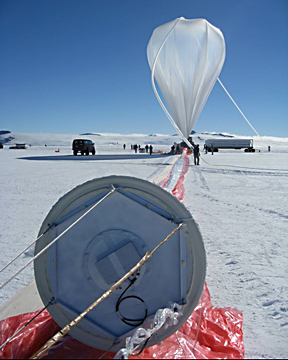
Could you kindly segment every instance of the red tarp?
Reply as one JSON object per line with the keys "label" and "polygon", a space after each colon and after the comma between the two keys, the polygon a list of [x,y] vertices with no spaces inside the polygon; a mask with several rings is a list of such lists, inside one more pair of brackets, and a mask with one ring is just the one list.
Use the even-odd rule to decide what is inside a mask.
{"label": "red tarp", "polygon": [[[160,359],[189,359],[244,359],[244,347],[242,327],[243,321],[242,313],[233,308],[215,308],[212,304],[209,291],[205,283],[204,291],[197,307],[183,326],[174,334],[158,345],[146,349],[137,357],[144,360],[153,358]],[[38,350],[60,329],[45,309],[29,326],[28,326],[11,341],[0,350],[0,359],[22,359],[31,357]],[[105,352],[95,349],[81,343],[67,334],[62,340],[51,348],[42,358],[51,359],[97,359]],[[0,322],[0,346],[38,313],[36,312],[12,317]],[[180,200],[183,200],[184,194],[183,179],[189,167],[189,158],[185,155],[183,168],[179,179],[172,193]],[[111,359],[116,355],[109,351],[102,359]],[[158,185],[163,187],[168,183],[169,177]]]}
{"label": "red tarp", "polygon": [[[153,358],[164,359],[183,359],[187,358],[196,359],[244,359],[244,348],[242,328],[243,318],[241,313],[237,310],[233,308],[216,308],[212,305],[209,292],[206,284],[200,301],[193,313],[182,327],[173,335],[158,345],[153,346],[144,350],[138,358],[143,359],[149,359]],[[14,339],[7,344],[0,352],[0,359],[22,359],[30,357],[46,343],[59,329],[58,325],[54,321],[46,310],[38,317]],[[57,345],[56,343],[42,359],[92,359],[99,358],[104,352],[85,345],[67,335]],[[0,322],[0,343],[2,344],[33,317],[37,313],[30,313],[9,318]],[[103,358],[110,359],[114,357],[115,353],[109,352]],[[195,340],[197,334],[197,340]]]}

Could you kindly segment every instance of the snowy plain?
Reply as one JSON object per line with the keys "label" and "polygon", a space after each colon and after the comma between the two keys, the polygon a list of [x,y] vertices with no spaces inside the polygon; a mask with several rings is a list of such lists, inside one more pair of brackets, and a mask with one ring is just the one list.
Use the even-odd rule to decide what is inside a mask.
{"label": "snowy plain", "polygon": [[[214,305],[218,307],[235,307],[243,312],[246,358],[288,358],[288,352],[288,235],[288,138],[276,138],[266,137],[261,140],[254,138],[255,153],[245,153],[241,150],[225,150],[213,155],[201,153],[200,166],[195,166],[190,156],[190,167],[184,181],[185,191],[184,204],[191,212],[201,231],[207,254],[207,282]],[[59,198],[76,186],[94,178],[111,175],[124,175],[133,176],[157,183],[169,172],[177,156],[136,154],[130,149],[131,144],[152,144],[155,152],[159,150],[169,152],[171,145],[179,140],[179,136],[163,135],[149,135],[91,134],[80,137],[92,139],[96,144],[98,153],[94,156],[72,156],[71,141],[80,135],[40,134],[3,134],[1,140],[12,135],[12,139],[0,151],[0,182],[1,190],[0,205],[1,213],[0,242],[0,270],[15,256],[36,239],[43,220]],[[12,282],[0,291],[0,307],[33,279],[33,268],[30,266]],[[0,275],[0,285],[33,256],[33,249],[29,249],[16,263]],[[195,134],[192,139],[203,148],[204,139],[212,137],[208,134]],[[31,145],[25,150],[12,150],[8,148],[15,143],[26,143]],[[266,152],[269,144],[272,152]],[[123,149],[124,142],[128,147]]]}

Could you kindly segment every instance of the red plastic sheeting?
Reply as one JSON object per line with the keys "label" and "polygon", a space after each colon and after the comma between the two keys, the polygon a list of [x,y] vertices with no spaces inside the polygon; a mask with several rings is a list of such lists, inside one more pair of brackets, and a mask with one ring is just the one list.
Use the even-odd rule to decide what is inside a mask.
{"label": "red plastic sheeting", "polygon": [[[26,359],[30,357],[42,347],[50,337],[52,337],[57,331],[59,327],[51,317],[49,313],[45,310],[28,326],[24,329],[13,339],[5,345],[5,347],[0,350],[0,359]],[[25,314],[9,318],[0,322],[0,346],[3,344],[33,318],[39,311],[38,312]]]}
{"label": "red plastic sheeting", "polygon": [[[205,285],[202,296],[197,307],[183,326],[173,335],[158,345],[145,349],[137,358],[142,359],[149,359],[153,358],[164,359],[190,359],[244,359],[244,345],[242,327],[244,315],[235,308],[215,308],[212,304],[209,291],[206,284]],[[59,330],[58,326],[46,310],[45,310],[11,341],[0,350],[0,359],[22,359],[29,358],[36,352]],[[42,358],[47,359],[95,359],[104,355],[102,359],[112,359],[115,355],[112,351],[107,354],[103,351],[92,348],[79,342],[67,334],[61,341],[53,346]],[[38,313],[34,312],[9,318],[0,322],[0,346]],[[172,192],[181,201],[184,196],[184,190],[183,181],[189,165],[189,157],[185,156],[184,165],[179,179]],[[165,186],[165,180],[160,184]]]}
{"label": "red plastic sheeting", "polygon": [[[12,340],[8,343],[0,351],[0,359],[28,359],[34,355],[38,350],[60,330],[60,328],[55,322],[46,309],[39,316],[35,319],[21,332]],[[42,358],[45,359],[96,359],[103,355],[104,351],[95,349],[81,343],[67,334],[63,339],[53,346]],[[0,322],[0,346],[4,343],[36,315],[39,312],[34,312],[9,318]],[[110,359],[114,358],[115,354],[110,352],[102,358]]]}
{"label": "red plastic sheeting", "polygon": [[[178,180],[173,190],[172,189],[172,194],[177,197],[178,200],[182,202],[184,198],[184,192],[185,190],[183,184],[185,178],[185,174],[188,172],[190,163],[189,164],[189,159],[188,154],[184,154],[184,162],[182,170]],[[158,185],[159,187],[164,188],[166,187],[171,176],[173,169],[174,168],[172,168],[167,177],[162,180]]]}
{"label": "red plastic sheeting", "polygon": [[[214,308],[211,301],[209,291],[206,284],[200,301],[193,313],[177,333],[168,338],[159,345],[153,346],[144,350],[138,358],[141,359],[161,358],[172,359],[183,359],[187,358],[196,359],[244,359],[244,349],[242,327],[243,319],[242,315],[238,310],[231,308]],[[54,321],[46,310],[38,317],[13,340],[6,345],[0,352],[0,359],[22,359],[30,357],[46,343],[59,329],[58,325]],[[42,358],[47,359],[96,359],[103,355],[104,351],[98,350],[83,344],[67,335],[58,343],[51,348]],[[0,322],[0,343],[2,344],[33,317],[37,313],[31,313],[13,317]],[[112,352],[109,352],[102,357],[105,359],[112,359],[116,355]]]}
{"label": "red plastic sheeting", "polygon": [[179,178],[176,184],[176,185],[172,191],[172,193],[178,200],[182,202],[184,198],[184,194],[185,190],[183,183],[185,178],[185,174],[188,172],[189,168],[189,159],[188,155],[185,155],[184,158],[184,162],[182,170]]}
{"label": "red plastic sheeting", "polygon": [[203,293],[198,305],[192,314],[183,326],[178,331],[178,332],[167,339],[160,345],[156,345],[146,349],[138,358],[141,359],[189,359],[244,359],[244,347],[242,327],[243,323],[243,317],[241,312],[233,308],[215,308],[212,303],[207,285],[205,284]]}

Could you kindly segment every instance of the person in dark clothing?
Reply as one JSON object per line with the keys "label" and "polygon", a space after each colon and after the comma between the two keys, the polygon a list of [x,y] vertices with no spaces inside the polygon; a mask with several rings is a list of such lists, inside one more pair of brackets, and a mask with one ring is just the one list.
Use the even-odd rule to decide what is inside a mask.
{"label": "person in dark clothing", "polygon": [[137,153],[137,152],[138,147],[136,143],[134,146],[135,153]]}
{"label": "person in dark clothing", "polygon": [[149,146],[146,144],[145,148],[145,152],[148,153]]}
{"label": "person in dark clothing", "polygon": [[194,165],[199,165],[200,159],[200,151],[198,143],[197,145],[193,144],[193,148],[194,160]]}
{"label": "person in dark clothing", "polygon": [[175,154],[181,154],[182,152],[182,150],[179,144],[177,144],[176,147]]}
{"label": "person in dark clothing", "polygon": [[151,156],[153,151],[153,147],[151,144],[149,147],[149,152]]}

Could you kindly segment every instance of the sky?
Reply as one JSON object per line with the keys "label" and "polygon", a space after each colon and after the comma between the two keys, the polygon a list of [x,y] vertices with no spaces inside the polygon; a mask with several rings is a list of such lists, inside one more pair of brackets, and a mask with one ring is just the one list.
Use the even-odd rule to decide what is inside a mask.
{"label": "sky", "polygon": [[[146,53],[148,43],[154,29],[181,16],[187,19],[204,18],[222,31],[226,44],[226,59],[219,77],[238,105],[260,135],[288,137],[288,106],[288,0],[83,0],[0,0],[0,130],[29,133],[64,133],[79,134],[89,132],[103,133],[108,132],[127,134],[132,133],[149,134],[153,133],[172,134],[176,133],[157,101],[151,85],[151,74]],[[194,128],[197,132],[225,132],[242,135],[255,135],[219,84],[216,83]]]}

